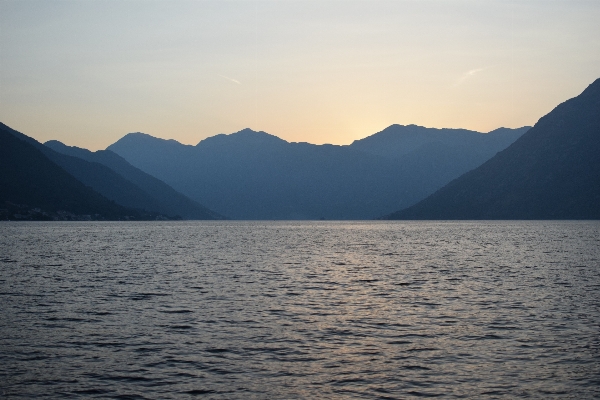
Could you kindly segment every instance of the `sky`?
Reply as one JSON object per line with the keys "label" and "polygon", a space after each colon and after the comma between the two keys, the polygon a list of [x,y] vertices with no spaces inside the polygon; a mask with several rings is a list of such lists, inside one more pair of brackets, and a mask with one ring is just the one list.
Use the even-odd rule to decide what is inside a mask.
{"label": "sky", "polygon": [[262,130],[292,142],[347,144],[395,124],[470,129],[485,132],[501,127],[530,126],[560,103],[581,93],[600,73],[600,1],[460,1],[294,0],[282,1],[151,1],[54,1],[0,0],[0,121],[42,142],[52,139],[94,150],[103,149],[129,132],[141,132],[190,144],[220,133],[231,133],[246,128]]}

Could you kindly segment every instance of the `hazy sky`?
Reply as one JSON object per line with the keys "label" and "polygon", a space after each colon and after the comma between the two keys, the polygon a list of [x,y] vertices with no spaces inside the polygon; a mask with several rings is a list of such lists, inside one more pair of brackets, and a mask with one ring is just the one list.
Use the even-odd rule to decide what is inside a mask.
{"label": "hazy sky", "polygon": [[531,125],[562,101],[575,96],[600,75],[600,1],[310,1],[10,1],[0,0],[0,121],[41,141],[52,139],[91,149],[102,149],[129,132],[138,131],[191,144],[219,133],[231,133],[247,127],[263,130],[290,141],[346,144],[395,124],[416,124],[431,127],[457,127],[486,131],[501,127]]}

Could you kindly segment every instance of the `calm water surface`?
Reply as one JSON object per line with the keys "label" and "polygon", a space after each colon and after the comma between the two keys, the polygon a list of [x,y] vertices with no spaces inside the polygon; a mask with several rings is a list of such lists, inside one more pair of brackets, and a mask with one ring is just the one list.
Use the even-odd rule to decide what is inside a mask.
{"label": "calm water surface", "polygon": [[366,398],[404,398],[436,396],[447,398],[600,398],[600,222],[240,222],[74,223],[0,223],[0,398],[213,398],[217,399]]}

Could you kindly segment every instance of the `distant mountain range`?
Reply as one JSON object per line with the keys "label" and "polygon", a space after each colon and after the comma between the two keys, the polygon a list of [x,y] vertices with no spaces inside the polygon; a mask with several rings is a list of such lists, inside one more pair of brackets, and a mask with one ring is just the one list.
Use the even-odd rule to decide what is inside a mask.
{"label": "distant mountain range", "polygon": [[372,219],[404,206],[409,206],[424,198],[458,176],[478,166],[521,136],[529,128],[510,129],[502,128],[486,134],[458,129],[435,129],[416,126],[392,125],[383,131],[345,146],[290,143],[267,133],[246,129],[230,135],[219,135],[203,140],[195,146],[185,145],[173,140],[160,139],[141,133],[129,134],[107,148],[143,171],[160,179],[191,198],[222,214],[235,219]]}
{"label": "distant mountain range", "polygon": [[15,217],[26,219],[148,219],[160,218],[219,219],[224,215],[233,219],[372,219],[385,215],[391,219],[600,219],[600,80],[596,80],[582,94],[559,105],[532,128],[500,129],[487,133],[456,129],[440,129],[396,125],[346,146],[291,143],[266,133],[246,129],[229,135],[221,134],[206,139],[193,146],[140,133],[128,134],[104,150],[93,152],[51,140],[44,145],[0,123],[0,219]]}
{"label": "distant mountain range", "polygon": [[[119,219],[124,216],[140,219],[147,219],[153,217],[175,217],[191,219],[217,219],[222,217],[177,192],[164,183],[133,167],[116,154],[106,151],[93,153],[83,149],[70,148],[57,142],[45,146],[31,138],[0,123],[6,147],[2,150],[13,152],[21,152],[31,159],[31,165],[38,166],[52,163],[53,167],[43,171],[36,171],[33,167],[29,168],[18,159],[11,157],[4,160],[3,166],[9,171],[4,178],[0,200],[9,204],[19,204],[24,203],[31,207],[55,211],[61,206],[62,211],[78,214],[84,209],[80,207],[91,202],[78,190],[60,192],[56,192],[54,197],[50,196],[51,190],[47,183],[55,181],[54,176],[62,182],[65,174],[96,194],[96,203],[101,198],[121,208],[102,208],[102,212],[95,213],[106,219]],[[79,192],[82,196],[79,202],[71,195]],[[32,175],[25,178],[19,174],[27,170]],[[45,199],[42,193],[48,193],[49,198]],[[44,180],[37,179],[36,176],[45,176]],[[40,154],[46,159],[42,162],[39,158]],[[17,181],[13,180],[16,176],[21,176]],[[61,151],[53,150],[50,146]],[[45,200],[53,199],[50,203]]]}
{"label": "distant mountain range", "polygon": [[600,78],[578,96],[559,105],[514,143],[476,169],[465,174],[414,206],[388,215],[392,219],[600,219]]}

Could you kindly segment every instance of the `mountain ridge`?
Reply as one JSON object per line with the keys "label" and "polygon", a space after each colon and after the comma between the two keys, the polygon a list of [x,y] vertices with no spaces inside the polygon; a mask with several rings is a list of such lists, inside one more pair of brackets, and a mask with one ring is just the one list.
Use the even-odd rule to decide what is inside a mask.
{"label": "mountain ridge", "polygon": [[[145,191],[107,166],[95,161],[91,161],[58,152],[28,136],[0,122],[0,129],[34,147],[47,157],[52,162],[60,167],[73,177],[106,198],[128,209],[134,209],[146,213],[164,214],[172,219],[178,216],[168,212],[155,197],[151,196]],[[218,214],[208,215],[204,219],[222,219]]]}
{"label": "mountain ridge", "polygon": [[390,214],[386,218],[395,219],[600,219],[600,79],[596,79],[579,95],[560,104],[538,121],[530,130],[508,147],[476,169],[466,173],[416,205]]}
{"label": "mountain ridge", "polygon": [[[450,145],[442,140],[427,139],[409,157],[384,157],[376,152],[363,149],[356,145],[317,145],[306,143],[288,142],[268,133],[246,129],[228,135],[222,134],[204,139],[194,146],[138,134],[126,135],[106,148],[123,157],[134,166],[162,180],[186,195],[211,209],[235,219],[371,219],[400,207],[413,204],[462,173],[477,166],[524,132],[526,128],[505,131],[505,143],[493,144],[486,150],[480,145],[494,136],[465,130],[465,137],[459,144]],[[468,149],[473,146],[479,150],[470,154]],[[430,128],[417,128],[428,133]],[[427,151],[430,146],[434,149],[431,154]]]}
{"label": "mountain ridge", "polygon": [[219,214],[215,213],[176,191],[171,187],[158,179],[134,167],[124,159],[115,153],[109,150],[101,150],[94,152],[74,146],[68,146],[57,140],[52,140],[44,143],[44,145],[59,153],[76,157],[91,162],[95,162],[104,165],[131,182],[148,194],[156,201],[156,211],[169,215],[178,215],[185,219],[224,219]]}
{"label": "mountain ridge", "polygon": [[10,132],[5,125],[0,123],[0,219],[42,220],[131,219],[147,219],[136,210],[128,209],[111,201],[78,180],[52,161],[37,147],[28,140],[23,140]]}

